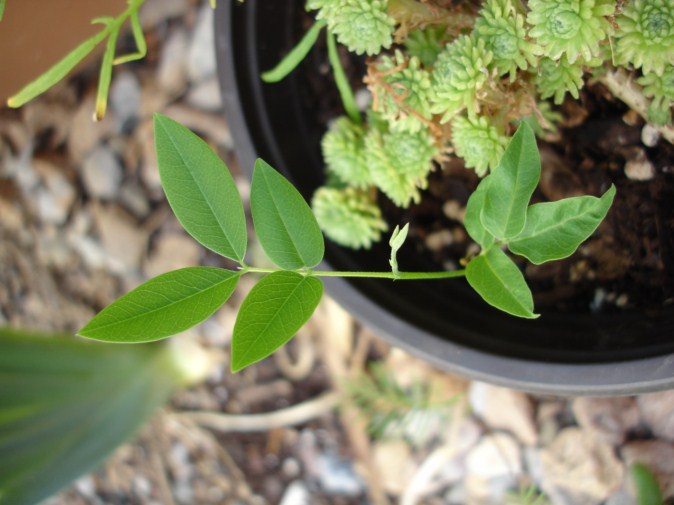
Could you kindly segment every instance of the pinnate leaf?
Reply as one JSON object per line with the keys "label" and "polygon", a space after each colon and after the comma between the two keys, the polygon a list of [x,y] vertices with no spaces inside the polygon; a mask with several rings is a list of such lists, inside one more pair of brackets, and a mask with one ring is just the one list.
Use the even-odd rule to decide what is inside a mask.
{"label": "pinnate leaf", "polygon": [[188,233],[207,248],[225,257],[242,262],[245,256],[247,244],[246,223],[242,202],[233,179],[227,167],[212,149],[201,139],[185,127],[163,115],[155,114],[155,143],[160,176],[162,185],[170,205],[179,221]]}
{"label": "pinnate leaf", "polygon": [[481,222],[491,235],[502,240],[508,240],[518,235],[525,226],[527,206],[540,178],[540,159],[534,134],[530,126],[526,122],[522,122],[509,144],[499,164],[491,174],[484,205],[481,215]]}
{"label": "pinnate leaf", "polygon": [[480,183],[476,189],[471,195],[468,201],[464,218],[464,225],[471,238],[483,248],[487,247],[494,242],[494,238],[487,230],[481,222],[480,216],[485,203],[485,199],[487,191],[487,187],[490,181],[491,176],[487,176]]}
{"label": "pinnate leaf", "polygon": [[509,249],[514,253],[525,257],[534,264],[539,264],[568,257],[594,232],[606,215],[610,207],[616,192],[615,187],[611,187],[601,198],[589,196],[582,196],[564,199],[559,201],[542,203],[533,205],[528,208],[526,225],[522,233],[508,244]]}
{"label": "pinnate leaf", "polygon": [[474,290],[489,304],[509,314],[525,318],[535,318],[539,316],[533,313],[533,300],[532,295],[520,270],[502,250],[497,247],[493,247],[486,252],[471,260],[466,269],[466,279]]}
{"label": "pinnate leaf", "polygon": [[188,329],[210,317],[230,296],[236,287],[240,274],[229,270],[207,267],[188,267],[158,276],[146,282],[115,301],[98,314],[78,334],[93,339],[111,342],[146,342],[161,339]]}
{"label": "pinnate leaf", "polygon": [[248,295],[241,306],[233,332],[231,367],[232,371],[236,372],[268,356],[291,339],[312,315],[322,296],[323,284],[318,278],[306,276],[293,272],[279,271],[268,275],[258,282]]}
{"label": "pinnate leaf", "polygon": [[292,184],[263,160],[258,159],[255,164],[251,188],[251,211],[256,233],[262,247],[270,260],[280,267],[289,270],[315,266],[322,260],[324,252],[324,240],[318,224],[308,204]]}

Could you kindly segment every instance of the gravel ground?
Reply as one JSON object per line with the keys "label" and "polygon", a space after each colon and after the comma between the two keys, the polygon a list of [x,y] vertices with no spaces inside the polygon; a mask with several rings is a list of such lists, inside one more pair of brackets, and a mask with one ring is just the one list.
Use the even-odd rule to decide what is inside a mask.
{"label": "gravel ground", "polygon": [[[118,449],[101,469],[80,479],[48,504],[388,504],[484,504],[625,505],[635,503],[628,467],[637,460],[652,468],[670,502],[674,496],[674,392],[609,399],[539,397],[462,379],[441,372],[383,342],[327,298],[288,349],[234,376],[228,372],[228,353],[236,307],[252,284],[244,281],[227,307],[183,338],[194,338],[222,357],[205,383],[175,395],[132,442]],[[152,113],[157,111],[179,120],[204,137],[232,169],[242,195],[248,194],[248,183],[237,164],[228,127],[222,113],[215,70],[211,16],[207,3],[150,0],[143,9],[151,51],[144,61],[115,68],[108,116],[101,123],[91,124],[97,72],[93,65],[18,111],[0,109],[0,325],[74,332],[100,309],[147,278],[175,268],[193,265],[224,265],[185,234],[170,211],[160,187],[153,147]]]}

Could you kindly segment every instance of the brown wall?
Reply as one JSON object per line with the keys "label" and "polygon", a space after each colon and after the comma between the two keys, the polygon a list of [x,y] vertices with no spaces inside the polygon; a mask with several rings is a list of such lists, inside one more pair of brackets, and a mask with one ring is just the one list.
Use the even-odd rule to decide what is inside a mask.
{"label": "brown wall", "polygon": [[0,23],[0,100],[4,103],[6,99],[57,61],[86,38],[101,29],[102,25],[90,25],[91,18],[102,16],[115,16],[122,12],[126,6],[126,0],[7,0],[3,19]]}

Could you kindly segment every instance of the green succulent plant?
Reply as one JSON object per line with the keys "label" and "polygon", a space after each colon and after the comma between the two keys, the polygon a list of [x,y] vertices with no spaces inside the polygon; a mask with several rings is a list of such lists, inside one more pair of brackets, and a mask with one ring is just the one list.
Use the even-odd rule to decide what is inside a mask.
{"label": "green succulent plant", "polygon": [[447,45],[438,56],[432,74],[432,112],[443,115],[441,122],[447,122],[457,113],[465,108],[470,116],[475,116],[479,112],[478,93],[485,85],[488,79],[488,65],[492,62],[492,52],[487,50],[484,40],[475,36],[462,35]]}
{"label": "green succulent plant", "polygon": [[555,61],[564,55],[570,64],[579,59],[588,61],[599,54],[599,44],[613,32],[612,26],[605,17],[615,14],[615,0],[530,0],[528,4],[529,12],[527,16],[527,22],[533,26],[530,33],[543,48],[545,55]]}
{"label": "green succulent plant", "polygon": [[488,119],[484,117],[472,119],[460,116],[452,121],[452,141],[457,155],[464,159],[467,168],[474,168],[476,173],[480,176],[484,176],[490,170],[497,166],[504,152],[508,142],[509,138],[498,131],[496,127],[492,125]]}
{"label": "green succulent plant", "polygon": [[407,131],[413,133],[417,132],[426,127],[432,116],[430,109],[430,98],[431,82],[429,72],[423,69],[418,58],[413,56],[408,60],[404,57],[401,51],[396,51],[394,56],[383,56],[376,65],[376,71],[380,78],[375,81],[372,86],[374,95],[377,103],[373,106],[383,119],[387,121],[390,129],[394,131]]}
{"label": "green succulent plant", "polygon": [[671,109],[674,102],[674,66],[671,65],[666,67],[662,74],[650,73],[638,79],[637,82],[644,87],[643,92],[646,97],[652,98],[648,111],[650,120],[657,124],[666,124],[671,122]]}
{"label": "green succulent plant", "polygon": [[340,245],[356,249],[362,248],[369,249],[373,243],[378,242],[381,238],[382,233],[387,231],[388,227],[377,204],[372,191],[362,190],[351,187],[336,188],[332,187],[322,187],[315,192],[312,201],[312,209],[319,225],[324,232],[331,240]]}
{"label": "green succulent plant", "polygon": [[511,0],[488,0],[484,4],[476,21],[475,30],[481,39],[485,40],[486,47],[493,55],[492,66],[496,69],[499,76],[508,74],[511,81],[515,80],[518,69],[523,70],[536,66],[537,56],[542,53],[542,48],[528,39],[525,15],[517,11]]}
{"label": "green succulent plant", "polygon": [[420,198],[419,189],[424,189],[427,185],[427,175],[433,167],[432,160],[439,152],[431,135],[424,130],[415,133],[403,132],[393,132],[383,133],[376,129],[370,129],[365,138],[367,160],[375,185],[399,207],[407,207],[413,202],[418,202]]}
{"label": "green succulent plant", "polygon": [[637,68],[641,68],[644,74],[654,72],[659,75],[664,72],[666,65],[674,64],[674,2],[670,0],[635,0],[625,5],[623,12],[617,19],[619,34],[616,41],[616,56],[619,63],[630,64]]}
{"label": "green succulent plant", "polygon": [[306,5],[310,9],[319,8],[316,18],[327,21],[328,26],[339,42],[343,44],[351,51],[360,54],[374,55],[380,52],[382,48],[388,49],[392,45],[395,20],[389,16],[387,10],[388,2],[384,0],[312,0]]}
{"label": "green succulent plant", "polygon": [[[557,61],[547,58],[545,58],[540,61],[538,68],[538,72],[534,80],[542,98],[545,99],[552,97],[555,104],[561,104],[567,92],[574,98],[578,100],[579,94],[579,90],[583,88],[584,84],[583,76],[584,72],[584,65],[580,62],[571,63],[565,59]],[[589,63],[594,64],[600,63],[597,59]]]}
{"label": "green succulent plant", "polygon": [[352,122],[348,117],[342,116],[335,121],[328,132],[323,136],[321,144],[323,156],[327,166],[328,171],[336,176],[343,182],[357,188],[365,188],[373,185],[365,154],[364,133],[363,127]]}
{"label": "green succulent plant", "polygon": [[443,46],[441,42],[446,35],[446,29],[443,27],[433,27],[435,28],[420,29],[410,32],[404,42],[405,49],[411,57],[417,57],[423,65],[430,66],[434,64]]}

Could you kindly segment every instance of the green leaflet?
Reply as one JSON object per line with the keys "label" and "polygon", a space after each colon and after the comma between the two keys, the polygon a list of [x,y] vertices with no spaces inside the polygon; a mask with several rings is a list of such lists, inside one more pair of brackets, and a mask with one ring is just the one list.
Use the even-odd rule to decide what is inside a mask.
{"label": "green leaflet", "polygon": [[290,270],[315,266],[322,260],[324,252],[324,241],[318,224],[308,204],[292,184],[263,160],[258,159],[255,164],[251,187],[250,204],[255,231],[262,247],[270,259],[279,267]]}
{"label": "green leaflet", "polygon": [[3,16],[5,8],[6,2],[6,0],[0,0],[0,21],[2,21]]}
{"label": "green leaflet", "polygon": [[485,203],[485,199],[489,182],[491,176],[487,176],[480,183],[476,189],[471,195],[468,201],[464,218],[464,225],[470,237],[483,248],[486,248],[494,242],[494,238],[485,228],[480,219],[480,215]]}
{"label": "green leaflet", "polygon": [[409,229],[409,223],[406,223],[402,229],[396,226],[389,240],[389,245],[391,248],[389,263],[392,269],[392,273],[397,277],[399,274],[399,269],[397,259],[397,253],[404,243],[407,237]]}
{"label": "green leaflet", "polygon": [[466,278],[473,289],[489,304],[503,311],[515,316],[527,318],[535,318],[539,316],[533,313],[533,300],[532,295],[520,270],[502,250],[497,247],[493,247],[486,252],[471,260],[466,269]]}
{"label": "green leaflet", "polygon": [[488,187],[485,201],[481,216],[481,222],[491,235],[499,239],[506,240],[513,238],[521,232],[525,225],[527,206],[540,178],[540,159],[533,131],[526,122],[522,122],[509,144],[499,164],[490,176],[491,180]]}
{"label": "green leaflet", "polygon": [[36,335],[5,329],[0,329],[0,454],[0,505],[32,505],[45,499],[85,472],[93,470],[119,445],[126,442],[180,383],[180,376],[174,372],[170,346],[153,344],[133,346],[113,346],[67,338]]}
{"label": "green leaflet", "polygon": [[525,257],[534,264],[540,264],[547,261],[560,259],[570,256],[594,231],[605,217],[611,205],[616,192],[615,186],[611,186],[601,198],[586,196],[573,197],[554,202],[536,204],[529,207],[527,211],[526,225],[523,231],[508,244],[509,249],[514,253]]}
{"label": "green leaflet", "polygon": [[78,334],[82,336],[102,341],[130,343],[152,341],[167,337],[188,329],[210,317],[231,295],[237,284],[240,274],[229,270],[207,267],[189,267],[163,274],[148,281],[115,301],[93,318]]}
{"label": "green leaflet", "polygon": [[317,40],[321,30],[327,23],[322,20],[314,23],[297,45],[272,69],[261,74],[261,78],[264,82],[271,83],[275,83],[280,81],[293,71],[303,60],[309,52]]}
{"label": "green leaflet", "polygon": [[322,296],[323,285],[319,278],[304,276],[295,272],[277,271],[260,280],[247,296],[240,308],[233,332],[231,367],[232,372],[236,372],[268,356],[291,339],[312,315]]}
{"label": "green leaflet", "polygon": [[9,107],[18,108],[42,93],[61,80],[102,41],[107,37],[110,32],[110,28],[106,27],[102,31],[83,42],[47,71],[23,88],[15,95],[8,99],[7,104]]}
{"label": "green leaflet", "polygon": [[242,263],[245,256],[247,244],[246,222],[242,203],[234,181],[227,167],[212,149],[201,139],[185,127],[163,115],[155,114],[154,118],[155,134],[155,142],[161,182],[170,205],[178,219],[187,232],[204,246],[221,255]]}

